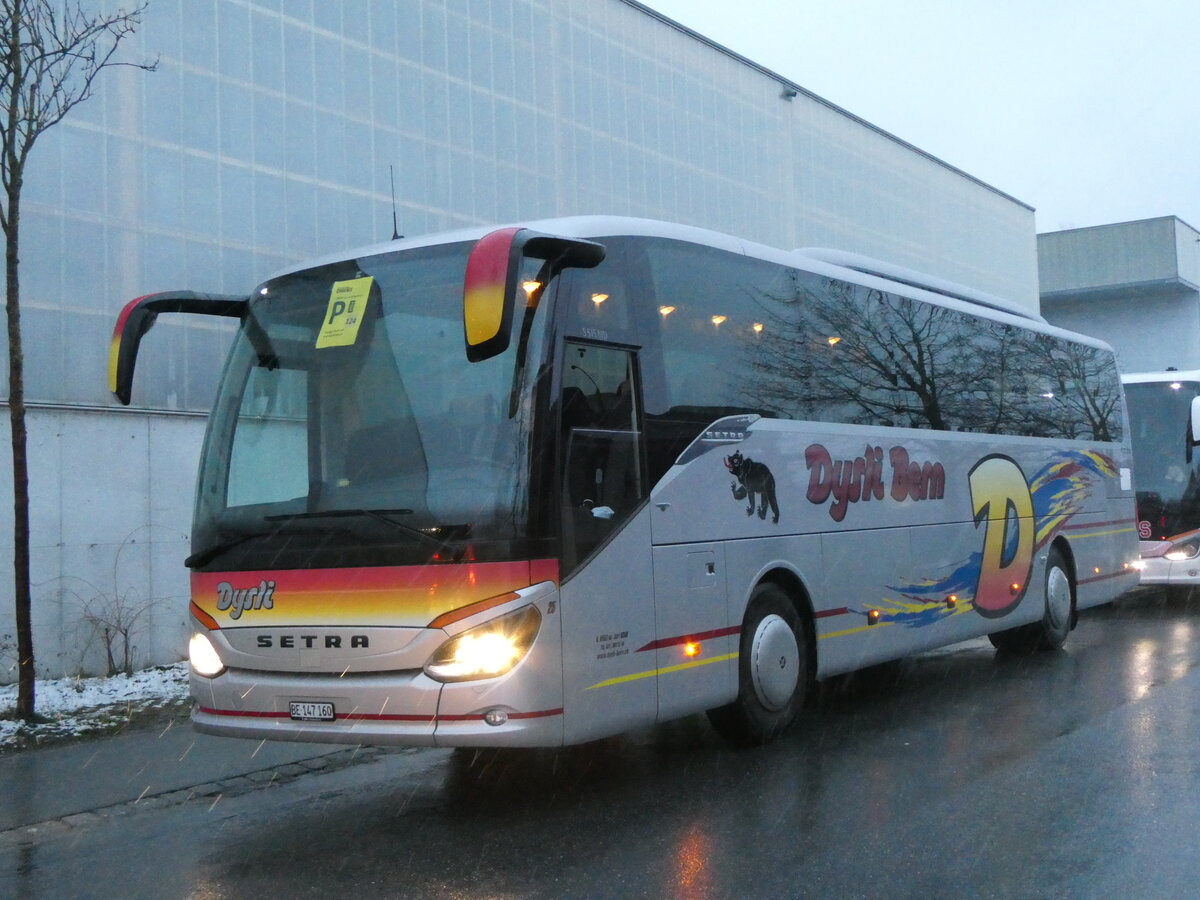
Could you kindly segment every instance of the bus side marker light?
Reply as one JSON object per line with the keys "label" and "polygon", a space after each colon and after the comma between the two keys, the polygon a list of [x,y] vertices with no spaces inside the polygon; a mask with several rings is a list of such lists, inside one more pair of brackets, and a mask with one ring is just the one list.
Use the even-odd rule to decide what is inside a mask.
{"label": "bus side marker light", "polygon": [[508,719],[508,714],[505,710],[498,708],[494,708],[485,712],[483,718],[486,724],[490,726],[500,726],[505,724]]}
{"label": "bus side marker light", "polygon": [[878,609],[873,609],[868,612],[867,616],[868,624],[870,625],[874,625],[878,623],[880,618],[880,613]]}
{"label": "bus side marker light", "polygon": [[686,657],[693,657],[698,656],[702,648],[698,642],[688,641],[683,646],[683,652]]}
{"label": "bus side marker light", "polygon": [[946,601],[945,601],[948,608],[955,608],[958,600],[957,595],[952,594],[947,596]]}
{"label": "bus side marker light", "polygon": [[1022,587],[1020,583],[1013,582],[1010,586],[1010,591],[1014,596],[1020,593]]}

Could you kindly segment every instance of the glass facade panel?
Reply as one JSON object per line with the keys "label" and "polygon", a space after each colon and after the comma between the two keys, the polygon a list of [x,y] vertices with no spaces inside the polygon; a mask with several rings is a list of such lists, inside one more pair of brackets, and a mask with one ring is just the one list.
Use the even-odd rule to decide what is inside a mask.
{"label": "glass facade panel", "polygon": [[63,366],[62,398],[64,402],[91,405],[103,403],[107,393],[104,382],[108,361],[108,350],[107,341],[96,339],[106,333],[111,335],[112,325],[111,313],[107,310],[100,312],[64,312],[62,333],[64,360],[69,362]]}
{"label": "glass facade panel", "polygon": [[427,3],[422,5],[421,34],[421,61],[427,68],[444,73],[447,69],[447,18],[444,9],[438,5]]}
{"label": "glass facade panel", "polygon": [[254,120],[252,100],[244,86],[222,81],[218,91],[219,107],[218,127],[220,136],[219,148],[222,155],[249,162],[253,151]]}
{"label": "glass facade panel", "polygon": [[253,177],[249,168],[233,165],[221,166],[220,176],[221,212],[221,235],[226,241],[246,245],[253,243],[254,221],[253,209],[248,207],[246,200],[253,196]]}
{"label": "glass facade panel", "polygon": [[252,11],[251,15],[252,79],[257,86],[280,92],[284,87],[282,54],[283,50],[281,25],[278,16]]}
{"label": "glass facade panel", "polygon": [[[249,10],[246,5],[238,0],[218,0],[217,8],[218,48],[217,58],[218,70],[224,77],[248,83],[251,78],[251,61],[253,50],[251,39]],[[178,10],[180,4],[171,4]]]}
{"label": "glass facade panel", "polygon": [[182,117],[179,138],[184,147],[200,150],[212,150],[217,136],[218,106],[218,85],[213,75],[184,71],[181,76],[181,108],[186,111]]}
{"label": "glass facade panel", "polygon": [[62,396],[64,392],[63,314],[60,310],[28,305],[22,311],[21,321],[25,369],[25,384],[27,396]]}
{"label": "glass facade panel", "polygon": [[317,223],[316,188],[311,184],[292,179],[286,182],[287,237],[287,251],[301,258],[313,255],[317,252]]}
{"label": "glass facade panel", "polygon": [[343,45],[331,36],[319,33],[314,36],[315,100],[317,105],[332,110],[341,110],[343,101],[343,72],[342,59]]}
{"label": "glass facade panel", "polygon": [[220,233],[221,221],[220,195],[218,189],[218,166],[214,159],[192,155],[183,158],[183,215],[185,231],[207,235],[214,237]]}
{"label": "glass facade panel", "polygon": [[287,95],[296,100],[308,103],[313,101],[315,74],[313,42],[312,30],[289,23],[283,23],[283,64]]}
{"label": "glass facade panel", "polygon": [[[62,264],[65,258],[62,242],[63,218],[32,209],[24,209],[21,218],[21,286],[23,302],[49,304],[57,301],[62,295]],[[7,394],[7,379],[3,379],[3,391]],[[37,260],[35,265],[26,260]]]}
{"label": "glass facade panel", "polygon": [[107,264],[109,257],[106,246],[106,233],[102,225],[94,221],[75,219],[66,219],[63,224],[63,305],[69,308],[83,308],[101,311],[104,306],[104,299],[99,288],[107,282]]}

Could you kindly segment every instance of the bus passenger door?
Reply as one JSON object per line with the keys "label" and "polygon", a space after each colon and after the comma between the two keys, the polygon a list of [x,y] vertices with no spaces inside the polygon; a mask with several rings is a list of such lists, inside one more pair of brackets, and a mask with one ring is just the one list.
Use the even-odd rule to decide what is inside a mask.
{"label": "bus passenger door", "polygon": [[561,602],[564,655],[564,709],[567,742],[572,743],[645,725],[655,718],[657,700],[654,643],[653,571],[638,379],[634,350],[570,340],[565,346],[558,409],[560,427],[562,560]]}

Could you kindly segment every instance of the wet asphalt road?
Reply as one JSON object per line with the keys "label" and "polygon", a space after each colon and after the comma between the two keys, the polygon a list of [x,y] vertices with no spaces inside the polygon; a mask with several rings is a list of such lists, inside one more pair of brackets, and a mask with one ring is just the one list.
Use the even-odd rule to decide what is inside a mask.
{"label": "wet asphalt road", "polygon": [[1085,613],[1063,652],[1025,659],[1000,658],[985,640],[963,644],[827,684],[799,727],[782,742],[752,751],[724,746],[701,716],[575,749],[531,752],[410,751],[364,755],[364,762],[223,795],[200,797],[153,810],[127,804],[76,826],[7,833],[0,841],[0,897],[434,897],[438,898],[577,897],[1183,897],[1200,895],[1200,669],[1200,595],[1190,603],[1143,596]]}

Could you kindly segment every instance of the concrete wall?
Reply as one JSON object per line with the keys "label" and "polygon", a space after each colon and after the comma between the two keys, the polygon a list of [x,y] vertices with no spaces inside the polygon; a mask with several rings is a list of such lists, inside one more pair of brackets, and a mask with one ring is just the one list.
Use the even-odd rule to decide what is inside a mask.
{"label": "concrete wall", "polygon": [[[105,639],[88,618],[105,619],[115,624],[130,624],[135,666],[177,661],[186,653],[188,577],[182,562],[189,552],[191,507],[204,419],[191,414],[119,414],[90,410],[34,408],[28,411],[31,507],[31,556],[35,660],[40,672],[63,674],[106,671]],[[11,587],[0,593],[6,600],[0,607],[0,681],[15,680],[14,613]],[[0,480],[0,502],[9,535],[0,564],[0,584],[12,585],[11,478]],[[11,439],[7,415],[0,427],[6,447]]]}
{"label": "concrete wall", "polygon": [[1096,337],[1109,343],[1117,351],[1118,367],[1123,372],[1155,371],[1174,366],[1179,369],[1200,367],[1200,306],[1194,291],[1181,290],[1146,296],[1056,300],[1043,305],[1043,315],[1055,325]]}
{"label": "concrete wall", "polygon": [[1054,324],[1104,339],[1115,348],[1122,372],[1200,367],[1200,233],[1174,216],[1038,235],[1042,314]]}

